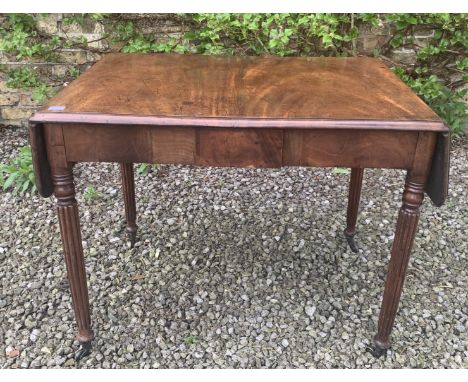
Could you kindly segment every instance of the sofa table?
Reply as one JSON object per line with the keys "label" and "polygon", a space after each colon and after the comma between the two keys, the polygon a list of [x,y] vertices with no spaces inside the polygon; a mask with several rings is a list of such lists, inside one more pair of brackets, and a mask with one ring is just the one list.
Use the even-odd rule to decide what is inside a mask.
{"label": "sofa table", "polygon": [[44,198],[55,194],[65,260],[78,330],[77,339],[81,344],[77,359],[89,353],[93,336],[79,220],[72,169],[75,162],[120,162],[128,234],[133,244],[137,233],[133,163],[146,163],[273,168],[284,166],[347,167],[352,168],[348,199],[347,224],[344,233],[353,251],[358,250],[354,238],[364,168],[383,168],[406,169],[407,173],[386,280],[377,331],[370,351],[377,357],[390,347],[389,337],[395,319],[422,203],[425,192],[438,207],[444,203],[448,190],[449,146],[448,129],[436,114],[378,59],[360,57],[340,58],[318,57],[240,57],[164,54],[116,54],[107,55],[54,97],[30,118],[30,137],[37,188]]}

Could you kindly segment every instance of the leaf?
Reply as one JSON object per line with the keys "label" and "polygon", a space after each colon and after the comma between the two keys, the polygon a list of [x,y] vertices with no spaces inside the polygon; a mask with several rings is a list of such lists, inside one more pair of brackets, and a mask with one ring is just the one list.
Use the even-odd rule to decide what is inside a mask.
{"label": "leaf", "polygon": [[331,173],[335,175],[338,174],[348,174],[350,173],[350,169],[346,168],[334,168]]}
{"label": "leaf", "polygon": [[24,180],[23,186],[21,188],[21,194],[22,194],[28,189],[30,182],[28,178],[25,182]]}
{"label": "leaf", "polygon": [[14,172],[16,173],[13,173],[8,177],[3,186],[5,188],[3,189],[8,189],[13,183],[15,179],[19,176],[19,172]]}
{"label": "leaf", "polygon": [[21,183],[17,182],[13,190],[13,194],[15,194],[16,195],[20,189]]}
{"label": "leaf", "polygon": [[137,168],[137,173],[140,175],[147,175],[149,171],[150,165],[145,163],[141,163]]}

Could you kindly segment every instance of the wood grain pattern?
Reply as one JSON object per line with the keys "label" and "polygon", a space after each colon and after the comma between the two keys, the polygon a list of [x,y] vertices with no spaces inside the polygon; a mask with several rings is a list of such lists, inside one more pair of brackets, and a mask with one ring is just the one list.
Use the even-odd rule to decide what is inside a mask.
{"label": "wood grain pattern", "polygon": [[175,127],[167,128],[152,126],[142,126],[137,129],[131,126],[88,125],[70,124],[63,128],[64,144],[68,161],[114,161],[130,163],[144,163],[187,164],[207,166],[267,167],[298,166],[369,168],[410,168],[413,162],[419,132],[354,131],[339,130],[333,131],[317,130],[246,129]]}
{"label": "wood grain pattern", "polygon": [[122,186],[126,220],[127,225],[126,230],[130,240],[132,248],[135,243],[137,230],[136,217],[135,189],[133,163],[121,163],[120,165]]}
{"label": "wood grain pattern", "polygon": [[378,326],[378,331],[373,341],[378,349],[387,349],[390,345],[390,335],[397,311],[412,248],[417,229],[421,206],[424,198],[424,188],[430,172],[430,168],[436,141],[436,133],[420,132],[414,152],[413,161],[407,175],[402,200],[402,205],[399,212],[385,286]]}
{"label": "wood grain pattern", "polygon": [[68,278],[71,292],[74,311],[78,329],[76,339],[82,343],[86,343],[92,340],[94,336],[91,326],[91,321],[88,292],[86,280],[86,274],[83,253],[80,226],[77,202],[75,198],[75,191],[71,167],[60,171],[53,169],[52,175],[54,186],[54,194],[57,199],[57,209],[63,246]]}
{"label": "wood grain pattern", "polygon": [[[336,58],[324,57],[246,57],[158,54],[116,54],[107,55],[87,72],[74,81],[46,104],[39,114],[43,120],[47,115],[61,115],[86,114],[88,118],[101,115],[178,117],[183,118],[231,118],[232,127],[244,118],[263,119],[275,119],[338,120],[361,121],[361,126],[378,121],[406,122],[411,121],[418,125],[423,120],[428,128],[446,130],[439,117],[378,59],[359,57]],[[63,106],[62,111],[50,111],[48,106]]]}
{"label": "wood grain pattern", "polygon": [[151,130],[152,154],[152,160],[154,163],[167,164],[179,164],[188,165],[195,164],[196,138],[196,130],[192,127],[173,127],[169,128],[163,127],[152,127]]}
{"label": "wood grain pattern", "polygon": [[281,167],[282,161],[283,133],[279,130],[257,129],[227,129],[205,128],[198,130],[196,157],[196,164],[204,166],[243,167]]}
{"label": "wood grain pattern", "polygon": [[129,126],[89,125],[72,124],[63,129],[63,135],[65,139],[65,145],[68,161],[74,162],[82,160],[96,162],[120,162],[133,163],[152,162],[152,145],[149,127],[142,126],[138,129],[133,129]]}
{"label": "wood grain pattern", "polygon": [[47,151],[44,133],[44,129],[43,124],[31,123],[29,127],[29,140],[31,147],[32,160],[36,186],[39,193],[42,197],[48,197],[52,195],[53,191],[53,184],[51,174],[50,165],[47,156]]}
{"label": "wood grain pattern", "polygon": [[347,217],[347,224],[346,228],[344,232],[346,236],[354,236],[356,232],[356,226],[359,208],[362,185],[364,170],[363,168],[352,168],[351,170],[349,190],[348,196]]}
{"label": "wood grain pattern", "polygon": [[420,213],[420,207],[424,197],[423,184],[414,182],[414,179],[408,177],[402,199],[403,203],[399,213],[387,276],[378,325],[378,331],[374,339],[375,345],[380,349],[388,349],[390,346],[390,335],[396,315],[402,291],[403,285],[416,232]]}
{"label": "wood grain pattern", "polygon": [[450,133],[438,133],[437,136],[436,146],[432,160],[430,175],[426,184],[425,191],[436,206],[443,206],[448,195],[450,160]]}
{"label": "wood grain pattern", "polygon": [[441,121],[419,121],[387,120],[361,120],[357,119],[351,120],[315,119],[293,118],[259,118],[209,117],[186,117],[164,116],[145,116],[90,113],[65,113],[37,112],[30,118],[30,122],[51,123],[75,123],[86,124],[148,126],[163,126],[167,127],[178,126],[205,127],[240,128],[268,128],[291,129],[356,129],[373,130],[377,129],[403,131],[432,131],[449,132]]}
{"label": "wood grain pattern", "polygon": [[331,167],[368,168],[374,167],[379,168],[410,168],[413,162],[413,158],[418,136],[418,132],[382,131],[366,131],[358,130],[354,131],[338,130],[331,131],[314,129],[315,130],[286,130],[284,134],[284,142],[283,165],[300,166]]}
{"label": "wood grain pattern", "polygon": [[65,145],[62,128],[62,124],[44,124],[44,136],[46,143],[47,156],[48,160],[51,170],[56,169],[66,169],[68,165],[67,157],[65,149]]}

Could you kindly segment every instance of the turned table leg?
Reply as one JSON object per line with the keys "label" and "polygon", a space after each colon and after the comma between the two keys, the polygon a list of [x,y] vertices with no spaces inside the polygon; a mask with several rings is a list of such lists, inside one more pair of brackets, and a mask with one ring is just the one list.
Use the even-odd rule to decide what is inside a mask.
{"label": "turned table leg", "polygon": [[420,209],[424,196],[424,185],[413,180],[408,175],[402,199],[402,207],[400,208],[387,276],[378,325],[378,331],[374,339],[374,347],[370,352],[376,356],[381,356],[390,346],[390,335],[396,315],[411,251],[417,228],[420,213]]}
{"label": "turned table leg", "polygon": [[74,186],[71,165],[69,168],[53,171],[52,175],[54,188],[54,194],[57,200],[57,208],[66,265],[75,316],[78,328],[78,332],[76,336],[81,345],[81,349],[76,354],[76,358],[79,359],[90,353],[91,347],[91,341],[94,336],[91,326],[90,310],[85,267],[83,253],[77,202],[75,198],[75,188]]}
{"label": "turned table leg", "polygon": [[126,226],[127,233],[131,243],[131,247],[133,247],[135,243],[136,239],[137,226],[136,223],[136,214],[135,193],[134,178],[133,163],[120,163],[121,177],[124,199],[126,219],[127,227]]}
{"label": "turned table leg", "polygon": [[354,236],[356,232],[356,225],[359,207],[362,184],[364,169],[362,168],[352,168],[351,172],[348,198],[347,219],[347,226],[344,232],[345,237],[350,247],[353,252],[358,252],[357,246],[354,240]]}

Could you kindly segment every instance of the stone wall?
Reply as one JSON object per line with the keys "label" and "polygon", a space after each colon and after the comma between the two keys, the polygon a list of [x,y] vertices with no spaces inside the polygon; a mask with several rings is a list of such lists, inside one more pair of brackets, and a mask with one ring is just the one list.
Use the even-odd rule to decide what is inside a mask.
{"label": "stone wall", "polygon": [[[58,89],[67,84],[70,79],[66,77],[70,68],[77,68],[82,72],[99,59],[103,53],[120,50],[121,46],[112,44],[112,42],[102,38],[105,32],[104,28],[100,23],[88,20],[81,26],[76,24],[66,25],[63,21],[63,14],[50,14],[46,16],[38,16],[38,27],[42,33],[50,35],[56,34],[63,37],[72,38],[83,36],[90,42],[87,49],[61,49],[55,62],[25,61],[16,62],[0,51],[0,64],[7,68],[27,65],[35,68],[54,86]],[[30,115],[40,107],[40,103],[32,99],[31,92],[7,88],[4,73],[0,72],[0,125],[25,126]],[[133,21],[138,29],[145,33],[151,32],[162,39],[183,34],[185,28],[170,14],[123,14],[118,17]],[[356,43],[356,47],[361,54],[371,55],[374,49],[383,46],[393,33],[392,25],[382,23],[379,27],[361,28],[360,35]],[[415,51],[411,49],[397,49],[389,52],[388,58],[395,63],[411,64],[416,61]],[[432,37],[433,31],[422,31],[417,37],[419,46],[423,44]],[[0,14],[0,24],[3,18]]]}

